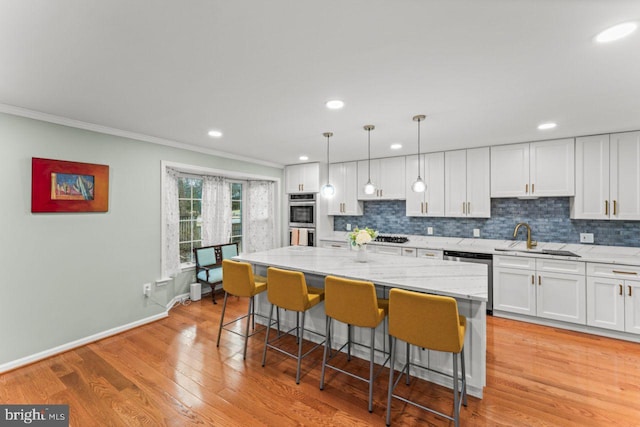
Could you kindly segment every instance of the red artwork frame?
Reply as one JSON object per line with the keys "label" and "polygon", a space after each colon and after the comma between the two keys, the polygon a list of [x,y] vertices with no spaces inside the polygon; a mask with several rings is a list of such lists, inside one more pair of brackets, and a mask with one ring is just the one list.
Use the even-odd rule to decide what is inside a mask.
{"label": "red artwork frame", "polygon": [[[103,165],[38,158],[32,158],[32,198],[31,209],[32,213],[47,212],[108,212],[109,166]],[[72,183],[73,179],[77,184]]]}

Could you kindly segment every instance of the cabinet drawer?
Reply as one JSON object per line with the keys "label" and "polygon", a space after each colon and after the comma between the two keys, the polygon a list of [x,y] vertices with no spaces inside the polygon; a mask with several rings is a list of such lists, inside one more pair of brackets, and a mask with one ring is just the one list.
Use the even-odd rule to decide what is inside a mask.
{"label": "cabinet drawer", "polygon": [[349,244],[346,242],[325,241],[321,241],[321,247],[327,248],[342,249],[349,249]]}
{"label": "cabinet drawer", "polygon": [[577,261],[568,261],[553,259],[536,259],[536,267],[538,272],[549,272],[570,274],[581,275],[585,275],[585,262]]}
{"label": "cabinet drawer", "polygon": [[420,258],[435,259],[442,260],[443,258],[443,252],[442,250],[422,249],[418,249],[417,252],[417,257]]}
{"label": "cabinet drawer", "polygon": [[493,265],[496,267],[503,267],[520,269],[524,269],[535,270],[535,258],[508,256],[501,255],[499,256],[494,255],[493,260]]}
{"label": "cabinet drawer", "polygon": [[587,276],[599,277],[603,277],[623,279],[640,280],[640,267],[636,266],[594,263],[587,263],[586,272],[587,270]]}
{"label": "cabinet drawer", "polygon": [[398,256],[402,255],[402,248],[393,246],[385,246],[375,245],[370,247],[373,249],[373,252],[390,255],[394,255]]}
{"label": "cabinet drawer", "polygon": [[417,255],[417,249],[415,248],[401,248],[403,257],[404,256],[412,257],[416,257]]}

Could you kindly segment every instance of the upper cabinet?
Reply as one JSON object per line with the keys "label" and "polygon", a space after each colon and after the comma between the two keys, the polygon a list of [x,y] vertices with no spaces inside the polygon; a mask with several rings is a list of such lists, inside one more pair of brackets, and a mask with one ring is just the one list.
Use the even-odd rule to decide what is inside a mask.
{"label": "upper cabinet", "polygon": [[473,149],[451,151],[445,152],[445,216],[452,217],[490,217],[490,152],[489,147]]}
{"label": "upper cabinet", "polygon": [[367,160],[358,161],[358,178],[357,182],[358,196],[358,200],[402,200],[406,198],[405,185],[405,157],[395,157],[391,158],[387,158],[371,160],[370,169],[372,183],[376,185],[376,191],[371,195],[365,194],[363,189],[369,178],[369,165]]}
{"label": "upper cabinet", "polygon": [[578,219],[603,219],[640,220],[640,132],[628,132],[608,135],[599,135],[576,138],[576,193],[571,204],[571,218]]}
{"label": "upper cabinet", "polygon": [[363,215],[363,203],[358,201],[357,192],[357,182],[358,172],[357,162],[353,162],[339,163],[331,164],[329,170],[329,178],[335,189],[335,193],[333,197],[328,200],[328,215],[349,215],[354,216]]}
{"label": "upper cabinet", "polygon": [[574,160],[575,146],[573,138],[565,139],[499,146],[491,147],[491,197],[541,197],[574,196]]}
{"label": "upper cabinet", "polygon": [[316,193],[320,191],[319,163],[309,163],[286,166],[285,169],[285,184],[286,192],[290,194],[297,193]]}
{"label": "upper cabinet", "polygon": [[426,190],[421,193],[415,193],[410,188],[417,178],[418,170],[418,156],[408,156],[406,159],[406,216],[443,217],[445,214],[444,152],[432,153],[420,156],[420,175],[426,183]]}

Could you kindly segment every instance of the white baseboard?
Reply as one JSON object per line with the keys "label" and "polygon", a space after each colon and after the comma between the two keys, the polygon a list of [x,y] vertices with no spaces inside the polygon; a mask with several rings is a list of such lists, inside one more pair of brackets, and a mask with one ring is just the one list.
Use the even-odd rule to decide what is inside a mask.
{"label": "white baseboard", "polygon": [[173,308],[175,304],[183,301],[190,298],[190,294],[188,293],[182,293],[184,294],[176,295],[168,304],[167,302],[166,308],[167,312]]}
{"label": "white baseboard", "polygon": [[152,316],[124,325],[114,328],[74,341],[25,357],[0,365],[0,374],[14,369],[19,368],[38,361],[73,349],[123,332],[164,318],[168,317],[168,308],[165,312]]}

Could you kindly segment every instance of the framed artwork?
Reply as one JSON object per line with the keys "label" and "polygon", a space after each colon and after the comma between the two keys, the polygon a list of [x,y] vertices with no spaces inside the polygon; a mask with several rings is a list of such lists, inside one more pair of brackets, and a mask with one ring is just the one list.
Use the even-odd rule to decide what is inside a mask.
{"label": "framed artwork", "polygon": [[31,211],[35,213],[40,212],[108,212],[109,166],[39,158],[32,158],[32,196]]}

